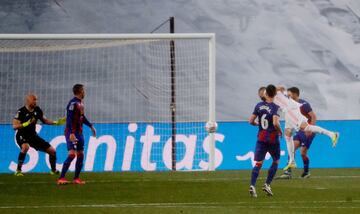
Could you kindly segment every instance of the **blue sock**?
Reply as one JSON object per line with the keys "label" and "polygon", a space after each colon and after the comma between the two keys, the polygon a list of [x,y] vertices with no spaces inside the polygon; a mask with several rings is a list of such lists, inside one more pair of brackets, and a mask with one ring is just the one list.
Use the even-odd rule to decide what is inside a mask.
{"label": "blue sock", "polygon": [[272,164],[268,171],[268,175],[266,180],[266,184],[270,184],[272,181],[275,175],[278,168],[278,164],[276,163],[272,163]]}
{"label": "blue sock", "polygon": [[256,164],[253,168],[251,176],[251,185],[254,186],[256,185],[256,183],[261,167],[261,165],[260,164]]}
{"label": "blue sock", "polygon": [[79,175],[81,170],[83,166],[83,158],[84,158],[83,154],[78,154],[75,168],[75,174],[74,179],[79,178]]}
{"label": "blue sock", "polygon": [[65,161],[64,161],[61,173],[60,178],[64,178],[66,173],[68,170],[72,161],[75,157],[76,156],[70,155],[69,155]]}
{"label": "blue sock", "polygon": [[309,159],[306,155],[305,157],[303,157],[304,171],[306,173],[310,172],[309,171]]}

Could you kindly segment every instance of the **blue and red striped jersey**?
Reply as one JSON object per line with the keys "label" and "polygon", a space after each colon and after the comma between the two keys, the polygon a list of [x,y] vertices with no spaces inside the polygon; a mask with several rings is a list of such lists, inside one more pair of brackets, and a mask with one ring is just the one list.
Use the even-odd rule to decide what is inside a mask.
{"label": "blue and red striped jersey", "polygon": [[279,116],[279,106],[274,103],[263,102],[259,102],[255,107],[253,112],[254,116],[255,114],[259,120],[259,122],[258,141],[272,143],[279,139],[278,138],[279,134],[275,127],[273,123],[273,116],[275,115]]}
{"label": "blue and red striped jersey", "polygon": [[93,125],[87,120],[87,119],[84,114],[84,106],[82,100],[76,97],[73,97],[69,102],[66,108],[66,118],[67,116],[66,123],[65,134],[70,133],[74,133],[81,134],[83,130],[82,126],[84,124],[90,127]]}

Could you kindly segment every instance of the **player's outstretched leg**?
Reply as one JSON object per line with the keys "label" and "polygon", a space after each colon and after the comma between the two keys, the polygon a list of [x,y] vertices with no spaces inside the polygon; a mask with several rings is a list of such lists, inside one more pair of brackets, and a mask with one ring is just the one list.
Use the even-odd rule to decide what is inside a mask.
{"label": "player's outstretched leg", "polygon": [[85,184],[85,181],[82,181],[79,177],[81,171],[83,166],[83,161],[84,155],[83,151],[78,151],[77,153],[77,157],[75,169],[75,175],[73,181],[74,184]]}
{"label": "player's outstretched leg", "polygon": [[333,132],[323,128],[319,126],[311,125],[307,124],[307,125],[304,129],[304,131],[310,131],[314,133],[318,133],[326,135],[330,138],[332,142],[332,146],[335,147],[337,144],[339,137],[339,133],[337,132]]}
{"label": "player's outstretched leg", "polygon": [[335,132],[332,138],[331,137],[332,142],[332,146],[335,147],[337,146],[335,145],[337,145],[340,134],[339,132]]}
{"label": "player's outstretched leg", "polygon": [[69,183],[65,178],[66,172],[67,172],[69,168],[71,163],[75,157],[75,152],[73,151],[69,151],[69,154],[67,158],[64,162],[60,177],[59,178],[57,182],[60,186],[61,185]]}

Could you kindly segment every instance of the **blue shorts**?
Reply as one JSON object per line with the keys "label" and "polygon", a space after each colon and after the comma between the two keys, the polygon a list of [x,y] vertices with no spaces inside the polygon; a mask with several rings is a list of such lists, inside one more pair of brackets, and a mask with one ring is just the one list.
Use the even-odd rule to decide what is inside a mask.
{"label": "blue shorts", "polygon": [[273,143],[269,143],[265,142],[257,141],[256,145],[254,161],[263,161],[265,158],[267,152],[269,152],[274,161],[276,161],[280,159],[280,143],[277,139],[277,141]]}
{"label": "blue shorts", "polygon": [[65,135],[67,146],[68,151],[72,150],[79,151],[83,151],[84,149],[84,138],[83,134],[81,134],[75,133],[75,137],[76,137],[78,141],[77,142],[73,142],[69,140],[70,133],[66,133]]}
{"label": "blue shorts", "polygon": [[300,142],[300,146],[303,147],[307,147],[305,148],[309,149],[315,136],[315,134],[309,135],[311,136],[306,136],[305,132],[304,131],[301,131],[297,132],[293,138],[294,141],[298,141]]}

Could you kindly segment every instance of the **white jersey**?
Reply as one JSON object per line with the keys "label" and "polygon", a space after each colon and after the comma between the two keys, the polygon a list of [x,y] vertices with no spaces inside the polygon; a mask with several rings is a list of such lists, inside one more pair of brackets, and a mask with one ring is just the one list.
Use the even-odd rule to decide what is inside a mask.
{"label": "white jersey", "polygon": [[274,103],[279,106],[282,111],[285,112],[290,111],[288,110],[299,109],[301,105],[301,104],[297,102],[291,98],[290,98],[283,93],[279,91],[278,91],[275,97],[274,98]]}
{"label": "white jersey", "polygon": [[288,128],[293,129],[297,131],[299,130],[302,123],[307,122],[307,118],[301,114],[300,110],[301,104],[297,102],[291,98],[287,97],[284,93],[280,92],[278,92],[274,98],[274,103],[279,106],[282,111],[284,112],[285,124],[285,128]]}

